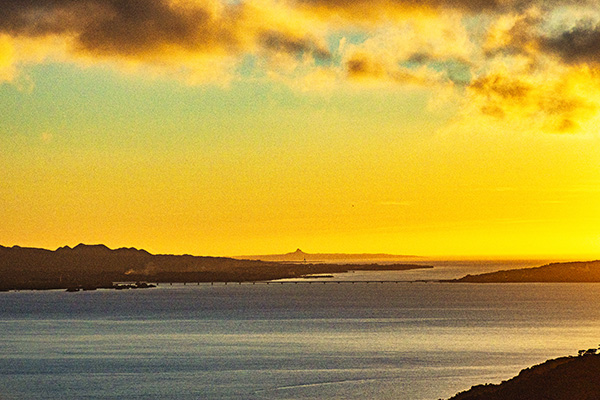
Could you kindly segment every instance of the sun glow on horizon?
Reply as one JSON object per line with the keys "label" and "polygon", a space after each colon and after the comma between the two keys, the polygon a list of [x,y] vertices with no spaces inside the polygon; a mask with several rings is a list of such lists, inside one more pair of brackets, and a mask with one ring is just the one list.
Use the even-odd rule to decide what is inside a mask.
{"label": "sun glow on horizon", "polygon": [[[151,252],[225,256],[287,252],[299,247],[316,252],[415,254],[419,256],[600,258],[600,52],[594,44],[600,34],[600,6],[594,2],[542,1],[483,3],[464,1],[401,1],[307,2],[262,0],[258,2],[142,0],[143,11],[94,0],[45,4],[37,0],[9,6],[0,21],[0,244],[54,248],[79,242],[143,248]],[[43,24],[29,16],[43,15]]]}

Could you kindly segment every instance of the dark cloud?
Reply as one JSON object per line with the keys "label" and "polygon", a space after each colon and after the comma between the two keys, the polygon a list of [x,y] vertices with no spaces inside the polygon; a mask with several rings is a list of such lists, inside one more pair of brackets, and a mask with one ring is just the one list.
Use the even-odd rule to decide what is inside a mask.
{"label": "dark cloud", "polygon": [[359,10],[360,13],[371,8],[375,13],[378,9],[385,8],[412,9],[421,9],[425,8],[434,9],[452,9],[474,13],[492,11],[523,9],[532,4],[541,2],[541,0],[296,0],[296,2],[305,5],[325,9],[345,10],[349,12],[353,10]]}
{"label": "dark cloud", "polygon": [[379,78],[385,74],[385,70],[381,64],[375,62],[365,55],[361,54],[354,54],[346,63],[346,67],[347,73],[350,78]]}
{"label": "dark cloud", "polygon": [[542,122],[545,128],[551,131],[564,133],[575,132],[580,130],[579,121],[584,121],[597,113],[598,107],[584,97],[567,89],[562,82],[550,82],[545,85],[533,85],[524,81],[518,77],[514,77],[498,74],[492,74],[475,80],[470,87],[474,94],[483,100],[480,111],[484,114],[498,118],[503,118],[518,115],[520,119],[524,116],[531,119],[531,123]]}
{"label": "dark cloud", "polygon": [[311,54],[316,58],[322,61],[326,61],[331,59],[331,54],[328,49],[322,47],[314,40],[306,37],[298,38],[282,32],[269,30],[264,32],[260,36],[260,42],[264,47],[277,52],[282,52],[296,55]]}
{"label": "dark cloud", "polygon": [[[80,24],[81,21],[74,20],[75,9],[80,5],[76,2],[63,0],[26,0],[22,1],[16,0],[0,0],[0,31],[14,35],[38,36],[62,33],[75,29],[75,25]],[[80,4],[86,3],[83,0]]]}
{"label": "dark cloud", "polygon": [[15,36],[24,36],[37,37],[49,35],[69,35],[75,38],[75,44],[79,50],[102,54],[137,55],[152,52],[160,49],[164,46],[174,46],[188,50],[195,50],[215,46],[222,46],[235,43],[235,39],[230,27],[224,27],[221,21],[215,20],[208,11],[198,6],[190,7],[176,6],[167,0],[0,0],[0,31]]}
{"label": "dark cloud", "polygon": [[241,2],[220,5],[224,8],[217,16],[208,7],[209,2],[173,2],[169,0],[0,0],[0,33],[6,33],[12,36],[41,37],[51,35],[62,35],[72,38],[73,50],[99,56],[113,56],[129,58],[141,58],[168,53],[173,51],[196,52],[218,51],[222,54],[228,54],[243,50],[244,46],[255,41],[262,47],[274,52],[282,52],[296,55],[309,54],[322,62],[332,59],[329,50],[309,36],[296,36],[279,30],[260,28],[245,29],[245,22],[254,20],[255,15]]}
{"label": "dark cloud", "polygon": [[[144,52],[160,46],[173,44],[186,49],[192,49],[212,43],[217,39],[208,13],[201,9],[187,10],[178,10],[171,8],[162,2],[150,2],[142,0],[124,1],[113,0],[108,2],[104,17],[93,21],[80,32],[79,41],[84,48],[91,50],[97,50],[103,53],[119,53],[132,54]],[[198,27],[202,27],[202,32],[198,32]]]}
{"label": "dark cloud", "polygon": [[532,88],[530,85],[523,82],[518,79],[511,79],[499,74],[492,75],[484,76],[473,81],[470,86],[471,89],[480,94],[484,94],[488,97],[496,97],[503,100],[520,101],[527,98]]}
{"label": "dark cloud", "polygon": [[365,54],[357,53],[352,56],[345,64],[346,71],[349,78],[357,80],[366,79],[388,81],[403,85],[432,86],[444,82],[448,82],[448,77],[438,71],[431,69],[416,71],[414,69],[405,67],[399,65],[393,66],[383,64],[371,58]]}
{"label": "dark cloud", "polygon": [[581,64],[585,63],[592,64],[600,64],[600,25],[593,26],[591,23],[582,23],[570,30],[553,37],[547,37],[540,39],[541,49],[559,56],[566,64]]}
{"label": "dark cloud", "polygon": [[411,55],[406,61],[407,63],[420,65],[421,64],[426,64],[432,61],[435,61],[435,58],[431,56],[431,55],[424,52],[419,52]]}
{"label": "dark cloud", "polygon": [[350,19],[369,21],[383,20],[397,12],[426,10],[441,13],[448,11],[456,11],[468,14],[492,14],[523,13],[532,8],[538,9],[545,12],[561,7],[574,7],[597,6],[597,0],[287,0],[297,6],[312,10],[327,17],[332,16],[337,17],[341,16]]}

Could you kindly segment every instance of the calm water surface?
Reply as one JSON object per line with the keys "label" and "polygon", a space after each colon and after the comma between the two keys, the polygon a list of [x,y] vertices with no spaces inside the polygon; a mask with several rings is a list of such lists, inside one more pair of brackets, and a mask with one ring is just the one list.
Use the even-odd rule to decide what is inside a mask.
{"label": "calm water surface", "polygon": [[61,291],[0,293],[0,399],[110,399],[117,398],[150,399],[431,399],[446,398],[475,384],[500,381],[514,376],[521,369],[553,357],[571,354],[600,344],[600,284],[513,284],[497,285],[422,283],[345,284],[230,285],[170,286],[143,290],[66,293]]}

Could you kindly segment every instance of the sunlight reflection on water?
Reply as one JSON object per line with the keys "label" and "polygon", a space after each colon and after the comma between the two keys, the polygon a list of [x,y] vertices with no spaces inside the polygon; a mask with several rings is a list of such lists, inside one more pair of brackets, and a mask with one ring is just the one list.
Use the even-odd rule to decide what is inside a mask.
{"label": "sunlight reflection on water", "polygon": [[66,293],[57,291],[0,293],[0,364],[0,392],[8,399],[107,399],[111,398],[220,399],[339,399],[436,399],[449,396],[472,385],[510,378],[521,369],[549,358],[576,353],[578,349],[597,346],[600,323],[600,284],[453,284],[438,283],[362,284],[352,285],[217,285],[169,286],[143,290]]}

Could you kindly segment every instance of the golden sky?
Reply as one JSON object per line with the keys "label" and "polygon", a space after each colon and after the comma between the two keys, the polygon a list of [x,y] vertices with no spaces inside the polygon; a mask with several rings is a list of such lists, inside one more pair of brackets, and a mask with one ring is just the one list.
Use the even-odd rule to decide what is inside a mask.
{"label": "golden sky", "polygon": [[0,244],[53,248],[80,243],[103,243],[111,247],[133,246],[157,253],[189,253],[199,255],[265,254],[292,251],[298,247],[308,252],[380,252],[434,256],[513,256],[600,257],[600,4],[590,0],[244,0],[10,0],[2,2],[0,21]]}

